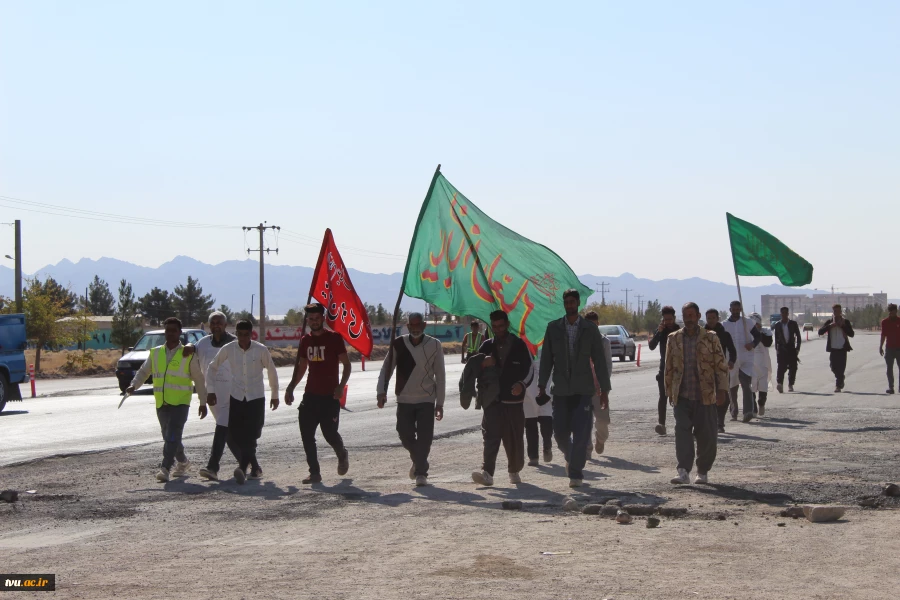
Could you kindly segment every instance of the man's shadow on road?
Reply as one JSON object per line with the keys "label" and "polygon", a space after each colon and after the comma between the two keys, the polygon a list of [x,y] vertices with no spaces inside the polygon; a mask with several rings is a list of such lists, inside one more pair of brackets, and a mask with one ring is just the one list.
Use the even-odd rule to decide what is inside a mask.
{"label": "man's shadow on road", "polygon": [[749,500],[770,505],[783,505],[789,503],[793,503],[794,499],[791,495],[783,493],[769,493],[759,492],[735,486],[722,484],[702,484],[700,485],[674,487],[673,490],[688,490],[702,494],[734,500]]}
{"label": "man's shadow on road", "polygon": [[216,492],[222,492],[242,496],[262,497],[267,500],[278,500],[294,495],[300,490],[296,486],[290,486],[286,489],[281,488],[271,481],[251,480],[242,485],[232,480],[213,481],[202,483],[191,481],[191,477],[173,479],[158,487],[129,490],[128,493],[160,492],[190,496]]}
{"label": "man's shadow on road", "polygon": [[760,437],[751,435],[727,432],[724,434],[718,434],[717,444],[729,444],[735,440],[744,440],[770,442],[780,442],[781,440],[777,439]]}

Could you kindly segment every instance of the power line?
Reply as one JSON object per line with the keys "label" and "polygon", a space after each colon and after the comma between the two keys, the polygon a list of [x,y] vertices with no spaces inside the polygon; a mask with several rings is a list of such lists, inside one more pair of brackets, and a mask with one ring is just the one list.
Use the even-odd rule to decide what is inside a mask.
{"label": "power line", "polygon": [[260,256],[260,262],[259,266],[260,270],[259,278],[260,292],[259,304],[260,314],[258,333],[260,343],[265,344],[265,335],[266,331],[265,320],[265,296],[264,273],[264,255],[274,251],[277,255],[279,251],[277,245],[274,250],[266,247],[264,237],[266,229],[270,229],[277,232],[281,228],[277,226],[267,226],[265,221],[257,226],[245,226],[241,228],[245,232],[255,229],[259,231],[259,248],[254,250],[248,247],[247,250],[248,255],[252,252],[259,252]]}
{"label": "power line", "polygon": [[631,289],[625,289],[623,290],[619,290],[625,292],[625,304],[626,312],[628,309],[628,293],[635,290]]}

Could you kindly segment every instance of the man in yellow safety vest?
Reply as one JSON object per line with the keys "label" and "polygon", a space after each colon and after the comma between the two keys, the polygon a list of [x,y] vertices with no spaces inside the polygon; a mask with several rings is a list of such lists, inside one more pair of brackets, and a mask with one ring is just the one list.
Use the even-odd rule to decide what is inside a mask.
{"label": "man in yellow safety vest", "polygon": [[164,442],[163,459],[155,480],[162,482],[168,481],[170,476],[177,477],[186,474],[190,464],[184,452],[182,437],[195,385],[200,400],[199,415],[202,420],[207,414],[207,396],[204,378],[199,360],[195,360],[193,355],[186,355],[181,339],[182,325],[179,319],[171,317],[164,321],[166,343],[152,349],[148,358],[135,375],[126,393],[131,394],[143,384],[152,372],[153,388],[157,414]]}
{"label": "man in yellow safety vest", "polygon": [[474,320],[471,324],[471,332],[465,334],[462,345],[463,346],[463,350],[461,362],[466,363],[469,357],[477,353],[484,339],[484,338],[480,331],[480,323]]}

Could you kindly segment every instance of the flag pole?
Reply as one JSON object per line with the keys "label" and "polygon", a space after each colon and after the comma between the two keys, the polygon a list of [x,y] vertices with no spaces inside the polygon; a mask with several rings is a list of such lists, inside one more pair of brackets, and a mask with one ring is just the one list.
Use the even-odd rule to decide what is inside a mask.
{"label": "flag pole", "polygon": [[746,341],[751,338],[750,332],[747,328],[747,324],[745,318],[744,306],[743,302],[742,295],[736,263],[734,257],[734,244],[731,235],[731,230],[729,218],[729,213],[726,213],[726,219],[728,227],[729,241],[732,253],[732,259],[736,282],[736,283],[741,309],[742,322],[745,334],[745,343],[749,343]]}
{"label": "flag pole", "polygon": [[420,210],[411,240],[406,263],[398,297],[393,314],[390,343],[388,353],[384,363],[388,365],[385,381],[385,391],[387,391],[391,377],[391,369],[393,354],[393,348],[400,309],[400,305],[403,297],[406,278],[408,274],[412,252],[415,244],[417,232],[427,206],[428,201],[431,196],[440,172],[441,164],[438,163],[427,193]]}
{"label": "flag pole", "polygon": [[[330,228],[326,228],[325,236],[324,236],[318,259],[313,272],[306,305],[310,304],[313,297],[316,277],[323,259],[329,238],[331,237],[331,232]],[[305,331],[307,322],[307,314],[304,308],[304,315],[301,327],[301,337],[305,335]],[[300,357],[299,343],[298,348],[297,357],[295,363],[299,363]]]}

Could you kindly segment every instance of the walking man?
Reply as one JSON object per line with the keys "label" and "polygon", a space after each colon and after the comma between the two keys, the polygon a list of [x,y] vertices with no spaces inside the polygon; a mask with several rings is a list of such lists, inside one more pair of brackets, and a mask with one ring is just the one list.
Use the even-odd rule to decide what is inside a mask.
{"label": "walking man", "polygon": [[463,347],[461,362],[466,363],[469,357],[476,353],[479,349],[484,340],[484,336],[480,333],[480,323],[474,320],[471,324],[471,331],[465,334],[462,345]]}
{"label": "walking man", "polygon": [[[599,455],[603,453],[605,448],[605,443],[608,439],[609,433],[610,416],[608,402],[601,402],[599,385],[592,367],[592,374],[594,374],[595,391],[592,401],[592,406],[595,428],[595,439],[592,443],[589,434],[587,446],[587,458],[591,459],[593,449]],[[608,372],[612,372],[611,344],[606,336],[601,333]],[[599,315],[594,311],[590,311],[585,315],[585,319],[599,327]]]}
{"label": "walking man", "polygon": [[658,406],[658,423],[655,427],[656,434],[666,435],[666,417],[668,409],[668,401],[665,386],[665,360],[668,335],[681,328],[676,324],[676,315],[674,307],[668,305],[661,308],[662,319],[654,335],[647,344],[651,352],[658,346],[660,350],[660,358],[658,374],[656,376],[659,391]]}
{"label": "walking man", "polygon": [[717,418],[716,404],[725,404],[728,396],[728,372],[723,351],[717,335],[699,327],[700,310],[697,304],[689,302],[681,308],[684,328],[670,335],[668,344],[665,371],[667,393],[674,408],[677,467],[677,476],[670,481],[675,484],[688,484],[696,456],[697,473],[693,483],[700,484],[708,483],[708,474],[716,458],[717,446]]}
{"label": "walking man", "polygon": [[741,303],[736,300],[731,302],[730,307],[731,316],[723,325],[730,335],[737,350],[737,361],[730,373],[730,408],[732,420],[737,420],[738,414],[737,394],[739,386],[742,391],[743,422],[747,423],[752,420],[754,411],[754,403],[751,387],[754,370],[754,350],[759,343],[759,334],[753,321],[746,317],[741,316],[742,308]]}
{"label": "walking man", "polygon": [[[889,316],[881,321],[881,335],[879,352],[885,359],[887,366],[888,389],[886,391],[887,394],[894,394],[894,383],[893,366],[895,362],[900,366],[900,318],[898,318],[898,306],[894,303],[890,303],[887,308]],[[887,342],[887,349],[885,352],[885,342]]]}
{"label": "walking man", "polygon": [[580,487],[583,482],[583,471],[592,424],[592,400],[596,390],[594,374],[600,388],[599,397],[603,405],[607,405],[611,386],[602,337],[597,326],[579,316],[580,294],[574,288],[564,291],[563,297],[566,316],[549,323],[546,329],[539,373],[539,394],[543,396],[552,371],[553,379],[553,422],[556,441],[566,460],[570,487]]}
{"label": "walking man", "polygon": [[[273,411],[279,406],[277,374],[273,360],[267,348],[261,343],[252,341],[252,322],[243,319],[236,324],[237,340],[230,342],[223,347],[209,366],[207,373],[211,381],[216,381],[219,369],[227,363],[232,376],[229,397],[229,416],[228,429],[238,450],[238,466],[234,471],[234,477],[239,484],[243,484],[247,476],[247,470],[252,467],[249,479],[260,479],[263,473],[256,459],[257,441],[261,436],[265,416],[265,390],[263,380],[263,370],[267,372],[271,396],[270,405]],[[200,474],[211,480],[217,479],[217,468]],[[218,400],[216,392],[208,395],[208,404],[215,406]]]}
{"label": "walking man", "polygon": [[856,336],[851,323],[843,317],[841,304],[834,304],[833,309],[833,317],[827,320],[817,333],[821,336],[827,334],[826,349],[830,356],[830,365],[836,381],[835,393],[840,393],[844,387],[847,358],[847,353],[852,350],[849,338]]}
{"label": "walking man", "polygon": [[774,331],[777,365],[776,388],[779,393],[783,393],[784,374],[788,373],[788,391],[793,393],[798,366],[801,343],[801,334],[797,322],[789,318],[790,312],[788,307],[780,308],[781,320],[775,324]]}
{"label": "walking man", "polygon": [[[215,405],[209,404],[215,421],[215,428],[210,457],[206,467],[201,468],[198,472],[200,476],[210,480],[216,480],[220,461],[226,445],[239,463],[239,450],[228,430],[228,422],[230,410],[230,395],[231,373],[226,364],[218,370],[216,380],[211,380],[207,375],[208,368],[222,347],[236,339],[233,335],[226,331],[227,317],[221,311],[215,311],[209,315],[208,321],[210,334],[196,343],[196,352],[207,387],[207,391],[215,394],[218,400]],[[251,468],[256,469],[259,465],[253,464]]]}
{"label": "walking man", "polygon": [[773,333],[770,329],[762,327],[762,315],[753,312],[750,317],[755,323],[755,327],[760,335],[760,344],[754,349],[754,374],[751,388],[754,395],[754,409],[755,416],[764,416],[767,397],[771,382],[772,367],[769,349],[773,343]]}
{"label": "walking man", "polygon": [[[726,356],[727,364],[729,371],[733,370],[735,364],[737,360],[737,351],[730,335],[719,321],[719,310],[712,308],[706,311],[706,330],[715,332]],[[716,405],[718,416],[718,433],[725,433],[725,416],[728,411],[729,403],[725,403]]]}
{"label": "walking man", "polygon": [[[290,406],[294,399],[293,391],[309,369],[305,390],[298,409],[298,415],[301,437],[309,468],[309,476],[301,481],[305,484],[318,483],[322,481],[316,446],[316,430],[320,428],[325,441],[333,448],[338,458],[337,473],[342,476],[349,470],[349,456],[339,432],[340,400],[351,373],[351,365],[342,335],[324,329],[324,306],[315,302],[305,307],[310,333],[303,335],[299,345],[297,359],[291,381],[286,389],[285,402]],[[341,379],[338,383],[338,365],[342,366]]]}
{"label": "walking man", "polygon": [[539,449],[543,449],[543,461],[548,464],[553,458],[552,447],[553,431],[552,405],[548,400],[542,404],[537,403],[539,372],[540,350],[539,355],[532,363],[530,383],[527,387],[523,406],[525,417],[526,450],[529,461],[528,466],[539,466]]}
{"label": "walking man", "polygon": [[493,338],[482,343],[478,353],[484,355],[481,365],[483,376],[479,382],[479,390],[483,387],[483,380],[488,379],[497,382],[496,386],[486,386],[496,392],[484,397],[482,401],[483,414],[482,429],[484,443],[482,469],[472,472],[472,479],[476,484],[492,486],[497,456],[502,443],[507,456],[509,482],[513,484],[521,483],[520,472],[524,466],[525,449],[523,439],[525,420],[523,405],[526,389],[530,382],[532,359],[527,346],[520,338],[508,332],[509,324],[508,314],[501,310],[495,310],[490,315]]}
{"label": "walking man", "polygon": [[402,445],[408,452],[412,462],[409,474],[410,479],[414,479],[417,486],[426,486],[429,468],[428,458],[432,444],[435,422],[443,419],[443,407],[445,396],[445,369],[443,349],[440,340],[424,334],[425,324],[423,314],[410,312],[407,324],[408,334],[395,338],[393,342],[393,355],[390,361],[385,360],[377,383],[377,405],[379,409],[383,408],[387,400],[387,382],[396,367],[395,393],[397,398],[396,427]]}
{"label": "walking man", "polygon": [[164,443],[163,458],[156,480],[160,482],[169,481],[170,476],[179,477],[186,474],[190,464],[184,452],[182,441],[183,431],[188,415],[194,387],[196,387],[200,404],[198,414],[202,420],[207,414],[207,397],[204,378],[200,365],[193,355],[184,357],[184,347],[181,340],[182,328],[181,320],[170,316],[164,322],[166,343],[152,349],[148,358],[135,375],[125,393],[132,394],[141,387],[152,372],[153,388],[157,415]]}

